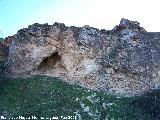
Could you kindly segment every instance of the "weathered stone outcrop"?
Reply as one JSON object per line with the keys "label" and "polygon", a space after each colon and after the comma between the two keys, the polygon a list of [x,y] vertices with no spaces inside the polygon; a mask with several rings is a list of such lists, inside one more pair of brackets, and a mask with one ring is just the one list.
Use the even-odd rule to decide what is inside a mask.
{"label": "weathered stone outcrop", "polygon": [[101,90],[112,94],[126,96],[132,96],[139,95],[145,92],[150,90],[159,88],[160,84],[160,33],[153,33],[147,32],[144,28],[140,27],[139,23],[134,21],[130,21],[126,19],[122,19],[119,25],[118,25],[113,29],[109,31],[105,30],[99,30],[95,28],[89,26],[79,27],[73,27],[75,26],[68,27],[63,24],[56,23],[52,25],[44,24],[38,24],[38,23],[31,25],[27,28],[22,29],[17,32],[12,38],[11,43],[9,46],[9,51],[7,60],[6,64],[10,74],[13,77],[25,77],[33,75],[42,74],[62,78],[63,80],[72,84],[76,84],[95,90]]}
{"label": "weathered stone outcrop", "polygon": [[3,77],[5,77],[7,72],[5,68],[6,68],[5,65],[6,60],[7,61],[9,50],[9,46],[11,42],[12,38],[10,37],[5,38],[7,39],[0,38],[0,79]]}

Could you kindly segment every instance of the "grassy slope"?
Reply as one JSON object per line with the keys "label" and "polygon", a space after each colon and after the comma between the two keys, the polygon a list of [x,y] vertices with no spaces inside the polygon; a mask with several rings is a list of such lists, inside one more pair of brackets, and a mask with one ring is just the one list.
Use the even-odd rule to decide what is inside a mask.
{"label": "grassy slope", "polygon": [[[12,79],[0,78],[0,115],[5,113],[8,118],[10,117],[25,116],[23,117],[37,116],[38,120],[42,117],[63,116],[73,116],[77,115],[77,119],[88,120],[127,120],[151,120],[150,116],[141,112],[137,107],[135,108],[132,104],[135,98],[117,98],[116,96],[112,96],[99,92],[93,91],[74,85],[70,85],[56,78],[49,77],[45,76],[32,76],[34,77],[26,78]],[[2,76],[3,64],[0,58],[0,75]],[[2,57],[0,52],[0,56]]]}
{"label": "grassy slope", "polygon": [[82,117],[82,120],[120,120],[151,120],[150,116],[143,113],[139,110],[133,106],[131,104],[134,98],[119,98],[102,93],[85,89],[81,87],[74,85],[70,85],[57,79],[58,78],[53,78],[45,76],[32,76],[34,77],[24,79],[2,80],[0,82],[0,111],[5,111],[8,117],[24,116],[27,117],[34,115],[38,117],[42,116],[45,117],[75,115],[77,114],[77,120]]}

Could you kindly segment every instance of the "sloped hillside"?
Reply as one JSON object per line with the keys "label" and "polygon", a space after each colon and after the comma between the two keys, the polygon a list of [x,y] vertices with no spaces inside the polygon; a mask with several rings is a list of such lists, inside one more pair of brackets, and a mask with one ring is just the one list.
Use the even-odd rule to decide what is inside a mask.
{"label": "sloped hillside", "polygon": [[0,88],[0,108],[1,114],[7,117],[7,119],[12,117],[15,118],[19,116],[28,117],[35,116],[39,120],[40,120],[40,117],[50,118],[55,117],[64,118],[61,116],[76,116],[76,120],[152,120],[151,115],[142,111],[138,108],[134,107],[134,101],[138,98],[124,98],[108,95],[97,91],[93,91],[74,85],[70,85],[56,78],[44,76],[34,76],[29,78],[23,79],[1,80],[0,83],[1,87]]}
{"label": "sloped hillside", "polygon": [[160,120],[160,69],[160,33],[154,33],[148,32],[137,22],[126,19],[122,19],[119,25],[115,26],[112,30],[99,30],[90,26],[78,27],[71,26],[71,28],[60,23],[55,23],[52,25],[36,23],[18,31],[15,35],[0,40],[0,113],[1,119],[11,120],[12,119],[35,119],[39,120],[44,119],[52,119],[97,120]]}

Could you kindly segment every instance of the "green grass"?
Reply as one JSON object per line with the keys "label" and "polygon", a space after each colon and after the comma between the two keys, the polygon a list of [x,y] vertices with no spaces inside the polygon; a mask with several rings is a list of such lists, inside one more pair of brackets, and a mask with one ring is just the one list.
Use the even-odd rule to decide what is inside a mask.
{"label": "green grass", "polygon": [[36,116],[40,120],[40,117],[65,116],[75,116],[77,113],[77,120],[82,117],[82,120],[120,120],[151,120],[151,117],[132,105],[135,98],[118,98],[115,96],[108,95],[104,93],[90,90],[74,85],[70,85],[56,78],[44,76],[35,76],[28,78],[21,78],[9,80],[0,80],[0,111],[6,112],[8,118],[11,117],[23,116],[27,117],[32,116]]}

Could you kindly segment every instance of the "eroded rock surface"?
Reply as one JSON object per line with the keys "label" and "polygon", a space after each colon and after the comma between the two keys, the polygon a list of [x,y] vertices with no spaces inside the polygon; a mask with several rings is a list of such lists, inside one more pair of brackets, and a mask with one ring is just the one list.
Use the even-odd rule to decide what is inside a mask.
{"label": "eroded rock surface", "polygon": [[134,21],[130,21],[126,19],[122,19],[119,25],[109,31],[105,30],[100,30],[89,26],[79,27],[73,27],[75,26],[68,27],[63,24],[57,23],[52,25],[44,24],[38,24],[38,23],[31,25],[27,28],[22,29],[17,32],[12,38],[11,43],[9,46],[9,51],[7,61],[6,63],[8,67],[9,72],[12,77],[25,77],[33,75],[42,74],[61,78],[65,81],[72,84],[77,84],[90,89],[97,90],[101,90],[112,94],[126,96],[131,96],[140,95],[145,92],[150,90],[159,88],[160,84],[160,33],[153,33],[147,32],[144,28],[140,27],[139,23]]}

